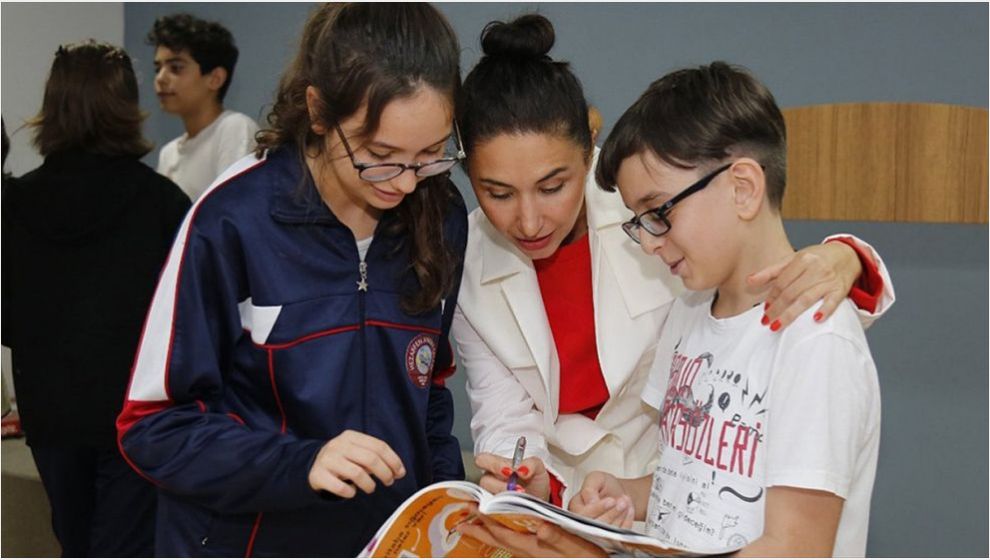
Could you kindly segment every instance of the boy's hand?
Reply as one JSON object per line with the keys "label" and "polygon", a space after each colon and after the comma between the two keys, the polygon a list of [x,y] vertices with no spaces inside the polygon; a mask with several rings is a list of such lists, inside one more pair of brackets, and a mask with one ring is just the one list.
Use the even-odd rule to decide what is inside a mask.
{"label": "boy's hand", "polygon": [[309,473],[308,480],[311,487],[317,491],[324,490],[343,498],[353,498],[356,494],[356,487],[369,494],[373,492],[376,486],[371,474],[387,486],[391,486],[395,480],[403,477],[406,473],[400,458],[384,441],[356,431],[348,430],[327,442],[319,451]]}
{"label": "boy's hand", "polygon": [[825,243],[804,248],[789,258],[749,276],[746,281],[751,288],[762,288],[769,284],[771,289],[767,297],[763,323],[774,332],[787,326],[818,301],[823,300],[815,315],[816,322],[827,319],[847,296],[862,272],[862,265],[855,251],[843,243]]}
{"label": "boy's hand", "polygon": [[581,489],[570,502],[568,509],[583,516],[592,518],[621,528],[628,529],[632,527],[635,516],[635,509],[633,501],[617,478],[609,474],[599,471],[594,471],[586,477]]}
{"label": "boy's hand", "polygon": [[[542,460],[536,457],[530,457],[523,460],[517,470],[517,489],[541,499],[545,500],[549,499],[550,487],[549,475]],[[487,453],[483,453],[476,456],[475,461],[476,466],[486,472],[480,479],[479,485],[487,491],[494,494],[507,491],[507,482],[512,473],[510,459]]]}

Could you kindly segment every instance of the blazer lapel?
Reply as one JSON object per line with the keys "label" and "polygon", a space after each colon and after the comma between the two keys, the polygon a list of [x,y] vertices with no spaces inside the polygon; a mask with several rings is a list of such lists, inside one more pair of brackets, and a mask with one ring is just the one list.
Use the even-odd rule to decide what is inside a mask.
{"label": "blazer lapel", "polygon": [[530,259],[520,252],[485,220],[486,238],[482,253],[482,284],[498,282],[503,295],[515,319],[515,325],[506,325],[505,328],[517,327],[525,340],[544,383],[548,398],[546,405],[547,419],[556,419],[559,396],[558,376],[560,367],[556,363],[553,340],[535,270]]}
{"label": "blazer lapel", "polygon": [[593,291],[598,352],[600,362],[610,394],[614,396],[635,369],[642,358],[642,352],[657,343],[659,325],[651,313],[671,301],[683,289],[679,281],[671,275],[660,259],[645,254],[622,232],[621,223],[630,218],[633,214],[625,208],[618,193],[610,193],[600,190],[590,177],[586,189],[586,202],[588,206],[589,238],[591,245]]}

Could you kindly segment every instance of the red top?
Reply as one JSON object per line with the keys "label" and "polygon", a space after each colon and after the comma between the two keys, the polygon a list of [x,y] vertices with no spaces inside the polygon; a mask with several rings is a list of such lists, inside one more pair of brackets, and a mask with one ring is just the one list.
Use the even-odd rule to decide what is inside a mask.
{"label": "red top", "polygon": [[858,308],[871,313],[875,313],[883,292],[883,278],[880,273],[878,265],[874,262],[867,251],[859,246],[849,237],[837,237],[829,242],[841,242],[853,248],[860,260],[863,270],[857,282],[850,291],[849,297]]}
{"label": "red top", "polygon": [[549,258],[534,261],[542,297],[559,358],[560,370],[559,414],[580,413],[593,419],[610,396],[598,358],[594,314],[589,236],[585,235],[580,239],[560,248]]}

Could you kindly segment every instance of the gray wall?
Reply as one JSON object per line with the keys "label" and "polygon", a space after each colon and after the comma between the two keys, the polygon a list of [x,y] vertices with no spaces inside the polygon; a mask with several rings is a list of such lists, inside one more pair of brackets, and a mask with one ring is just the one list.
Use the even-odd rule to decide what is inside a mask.
{"label": "gray wall", "polygon": [[19,176],[42,164],[42,159],[31,143],[32,129],[23,126],[25,121],[35,116],[40,109],[41,98],[56,49],[60,45],[92,38],[120,45],[124,38],[124,2],[56,5],[42,2],[20,3],[5,2],[2,6],[2,47],[4,55],[2,69],[3,117],[11,143],[10,154],[4,166],[6,172]]}
{"label": "gray wall", "polygon": [[[901,101],[934,102],[986,107],[988,96],[988,9],[986,4],[803,4],[799,5],[737,4],[441,4],[461,38],[465,71],[479,58],[478,34],[485,23],[536,8],[556,24],[558,36],[554,57],[571,61],[591,101],[602,110],[606,129],[652,80],[673,68],[721,59],[748,66],[770,87],[783,107],[851,101]],[[869,554],[875,556],[987,556],[987,402],[988,231],[986,226],[812,222],[788,223],[795,245],[813,244],[830,232],[850,232],[871,241],[884,256],[895,281],[900,302],[868,334],[880,375],[883,395],[883,437],[872,514]],[[237,37],[242,55],[226,105],[257,117],[270,98],[282,66],[292,52],[309,6],[297,4],[167,4],[125,4],[125,42],[145,74],[144,105],[151,114],[147,131],[159,145],[182,132],[179,122],[158,111],[150,82],[152,50],[142,42],[155,16],[182,9],[226,23]],[[463,374],[451,382],[458,403],[456,432],[465,447],[470,447],[469,409],[463,394]],[[475,200],[462,176],[458,182],[473,208]]]}

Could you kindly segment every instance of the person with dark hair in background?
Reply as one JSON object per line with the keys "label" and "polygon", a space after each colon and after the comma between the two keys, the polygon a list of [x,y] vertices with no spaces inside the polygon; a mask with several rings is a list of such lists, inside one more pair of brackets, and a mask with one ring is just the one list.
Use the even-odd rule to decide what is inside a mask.
{"label": "person with dark hair in background", "polygon": [[231,165],[254,150],[257,125],[249,116],[224,108],[223,101],[231,83],[238,55],[232,34],[219,23],[206,21],[188,14],[174,14],[157,19],[147,37],[147,43],[156,47],[154,58],[155,75],[154,86],[162,109],[181,118],[186,133],[166,144],[160,151],[157,171],[178,183],[193,201]]}
{"label": "person with dark hair in background", "polygon": [[[679,278],[685,266],[643,255],[623,231],[622,223],[633,217],[617,195],[598,188],[591,173],[596,159],[582,87],[567,65],[547,56],[555,40],[553,25],[541,15],[524,15],[509,23],[491,22],[482,33],[484,56],[465,79],[458,114],[467,157],[467,172],[481,207],[470,215],[465,269],[452,331],[461,362],[468,375],[467,393],[474,413],[471,422],[477,465],[485,471],[480,484],[491,492],[504,490],[512,469],[510,459],[517,437],[526,436],[529,454],[518,473],[526,492],[562,505],[570,503],[588,472],[602,469],[628,478],[648,474],[656,460],[657,410],[645,413],[640,397],[671,302],[684,289]],[[864,309],[864,322],[874,319],[886,280],[879,258],[867,247],[860,263],[858,241],[843,239],[849,243],[828,243],[806,248],[753,275],[752,287],[771,286],[762,324],[775,333],[816,302],[820,320],[826,319],[851,291]],[[632,516],[632,504],[625,500],[615,510],[623,516]],[[867,293],[854,286],[862,270]]]}
{"label": "person with dark hair in background", "polygon": [[452,435],[453,401],[443,379],[453,372],[453,356],[447,337],[456,303],[467,231],[465,205],[447,173],[464,156],[452,115],[460,82],[458,41],[448,22],[429,4],[346,3],[318,7],[305,26],[298,54],[283,76],[256,157],[242,160],[202,195],[183,224],[150,310],[118,430],[121,449],[137,470],[160,486],[157,553],[166,556],[355,556],[398,505],[422,487],[436,481],[464,479],[458,440]]}
{"label": "person with dark hair in background", "polygon": [[51,505],[53,529],[65,557],[150,556],[153,552],[155,488],[130,470],[116,447],[114,424],[122,402],[142,322],[175,233],[191,202],[177,186],[139,161],[152,147],[142,136],[137,82],[129,56],[119,47],[92,41],[59,47],[50,71],[39,115],[29,122],[44,163],[5,188],[2,207],[3,313],[3,344],[12,350],[14,383],[24,431]]}

